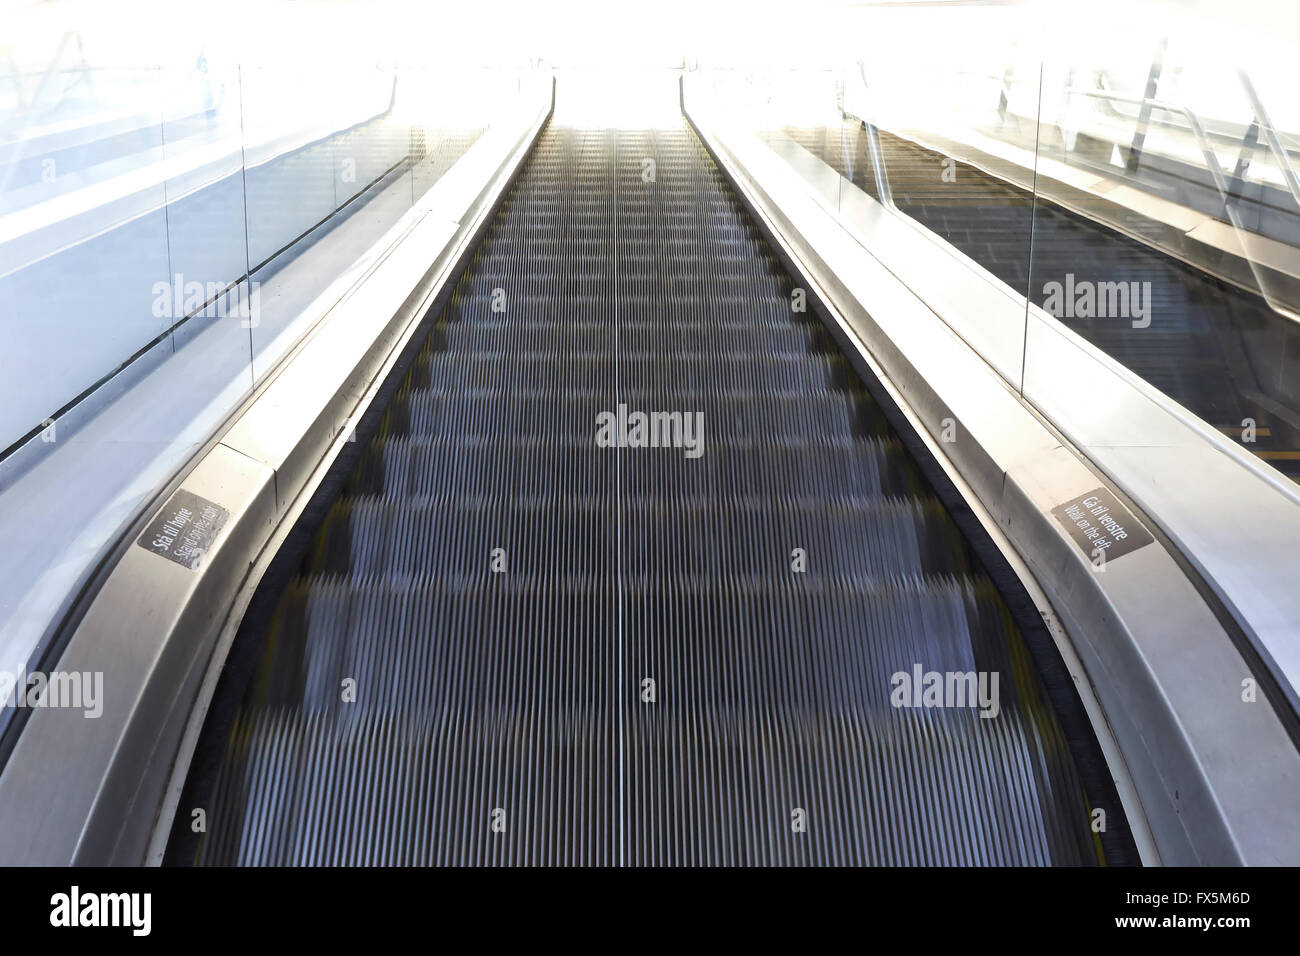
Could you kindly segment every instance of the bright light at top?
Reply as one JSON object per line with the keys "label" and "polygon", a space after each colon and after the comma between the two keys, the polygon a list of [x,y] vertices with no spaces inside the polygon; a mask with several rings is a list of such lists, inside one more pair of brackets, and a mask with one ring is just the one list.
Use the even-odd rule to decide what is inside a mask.
{"label": "bright light at top", "polygon": [[554,119],[558,124],[589,128],[625,128],[629,129],[674,128],[681,124],[678,78],[680,71],[663,69],[619,70],[560,70],[557,74],[556,101]]}

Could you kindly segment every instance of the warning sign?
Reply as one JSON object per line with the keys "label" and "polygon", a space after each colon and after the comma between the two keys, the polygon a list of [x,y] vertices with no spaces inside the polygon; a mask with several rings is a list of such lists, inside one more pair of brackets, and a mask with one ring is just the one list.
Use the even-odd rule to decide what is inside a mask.
{"label": "warning sign", "polygon": [[229,517],[229,512],[215,503],[180,488],[172,497],[165,508],[155,517],[137,543],[143,548],[193,570],[199,570],[203,556],[210,548]]}
{"label": "warning sign", "polygon": [[1052,509],[1052,513],[1091,561],[1103,553],[1105,561],[1111,561],[1149,544],[1155,539],[1112,493],[1103,488],[1097,488]]}

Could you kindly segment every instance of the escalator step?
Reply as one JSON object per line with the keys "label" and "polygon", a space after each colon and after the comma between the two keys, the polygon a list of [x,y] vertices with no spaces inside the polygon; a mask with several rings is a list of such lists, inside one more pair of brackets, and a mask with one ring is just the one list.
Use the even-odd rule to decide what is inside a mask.
{"label": "escalator step", "polygon": [[[792,286],[695,137],[685,128],[630,132],[547,128],[422,350],[269,619],[254,627],[260,662],[240,696],[233,729],[204,729],[221,758],[206,798],[211,823],[196,852],[198,864],[1095,864],[1101,861],[1079,772],[1020,633],[981,565],[818,320],[790,309]],[[973,707],[896,707],[892,675],[924,671],[999,674],[998,715],[986,719]],[[601,447],[597,416],[619,407],[703,417],[697,458],[688,447]]]}

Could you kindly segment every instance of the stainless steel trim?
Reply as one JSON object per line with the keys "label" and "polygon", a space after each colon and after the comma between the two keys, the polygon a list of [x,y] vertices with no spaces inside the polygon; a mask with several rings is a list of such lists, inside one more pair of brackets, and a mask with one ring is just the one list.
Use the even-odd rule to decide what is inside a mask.
{"label": "stainless steel trim", "polygon": [[[1300,593],[1291,584],[1295,541],[1300,539],[1300,487],[1058,322],[1018,294],[939,237],[905,216],[889,211],[844,180],[838,207],[822,202],[837,222],[974,348],[1027,402],[1116,484],[1148,510],[1154,520],[1236,620],[1263,664],[1274,672],[1291,709],[1300,712]],[[1016,301],[1015,343],[1011,342],[1005,306],[1011,297]],[[826,186],[804,189],[820,201]],[[788,144],[768,144],[785,159]]]}
{"label": "stainless steel trim", "polygon": [[549,117],[554,101],[550,79],[516,114],[496,123],[395,227],[404,234],[311,332],[210,452],[201,459],[178,487],[220,504],[231,516],[196,572],[129,543],[67,643],[58,670],[104,673],[103,715],[93,720],[72,709],[34,709],[0,777],[0,861],[7,865],[136,864],[145,861],[152,837],[175,809],[176,780],[181,781],[232,632],[273,549],[347,437],[347,424],[356,419],[454,268]]}
{"label": "stainless steel trim", "polygon": [[[1170,864],[1300,863],[1300,834],[1294,795],[1300,788],[1300,758],[1274,708],[1286,702],[1243,702],[1241,681],[1253,676],[1213,611],[1160,540],[1109,562],[1100,574],[1049,515],[1052,507],[1099,483],[1098,474],[1058,431],[1054,430],[928,306],[881,264],[771,150],[746,130],[733,128],[688,76],[683,100],[688,114],[753,205],[768,220],[835,306],[870,361],[876,363],[1035,576],[1088,676],[1123,759],[1111,767],[1120,785],[1140,806],[1125,805],[1131,820],[1146,820],[1152,836],[1143,858]],[[949,269],[934,280],[960,284],[975,281]],[[956,442],[940,441],[945,419],[956,423]]]}
{"label": "stainless steel trim", "polygon": [[[1007,561],[1036,607],[1060,654],[1094,730],[1128,820],[1141,859],[1148,863],[1159,863],[1160,856],[1123,754],[1081,660],[1046,594],[991,512],[987,509],[893,381],[887,376],[850,321],[840,312],[817,276],[810,273],[803,276],[825,311],[837,325],[838,339],[861,374],[877,381],[901,411],[948,479],[966,501],[971,512]],[[755,202],[753,191],[745,192],[751,209],[767,226],[774,240],[791,261],[799,261],[796,251],[775,228],[765,209]]]}

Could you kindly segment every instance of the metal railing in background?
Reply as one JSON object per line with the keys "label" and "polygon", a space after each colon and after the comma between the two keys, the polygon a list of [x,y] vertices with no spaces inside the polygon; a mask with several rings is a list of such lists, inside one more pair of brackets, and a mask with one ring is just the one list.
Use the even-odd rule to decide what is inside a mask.
{"label": "metal railing in background", "polygon": [[[1163,113],[1182,118],[1186,125],[1175,127],[1191,133],[1205,166],[1205,170],[1219,196],[1223,217],[1233,229],[1241,254],[1255,282],[1257,290],[1274,312],[1300,324],[1300,313],[1272,288],[1272,282],[1252,251],[1251,242],[1258,235],[1245,224],[1239,209],[1251,157],[1256,151],[1261,136],[1300,215],[1300,181],[1287,148],[1245,70],[1237,72],[1254,114],[1241,140],[1239,157],[1231,177],[1226,176],[1214,148],[1214,139],[1227,139],[1225,133],[1210,133],[1202,116],[1190,107],[1163,101],[1153,96],[1162,70],[1164,47],[1162,43],[1150,68],[1144,96],[1132,96],[1108,90],[1067,86],[1059,91],[1066,97],[1079,96],[1110,104],[1123,104],[1137,108],[1137,117],[1116,114],[1134,122],[1134,132],[1123,166],[1111,169],[1109,173],[1141,188],[1146,184],[1140,175],[1151,125],[1159,122],[1155,114]],[[1038,80],[1016,79],[1014,65],[1009,65],[1002,74],[954,72],[993,82],[1000,93],[996,110],[1000,124],[1007,120],[1014,85],[1037,86]],[[857,117],[866,129],[879,179],[883,174],[883,156],[878,147],[878,128],[872,117]],[[858,61],[858,75],[865,89],[869,85],[864,63]],[[882,202],[893,207],[892,199],[882,190]],[[1061,158],[1071,160],[1067,150]]]}
{"label": "metal railing in background", "polygon": [[[1237,202],[1200,117],[1189,107],[1161,102],[1149,97],[1136,98],[1099,90],[1068,88],[1063,91],[1068,95],[1076,95],[1139,106],[1142,116],[1149,117],[1151,112],[1156,110],[1181,115],[1187,122],[1200,150],[1208,172],[1222,199],[1224,212],[1240,243],[1242,254],[1256,281],[1260,294],[1274,311],[1296,322],[1300,322],[1300,315],[1269,291],[1269,282],[1249,248],[1250,230],[1243,224]],[[1290,171],[1290,165],[1284,150],[1274,154],[1281,165]],[[1140,153],[1136,162],[1132,153],[1128,167],[1132,171],[1136,171],[1140,161]],[[1300,180],[1292,188],[1292,194],[1300,205]],[[1135,139],[1135,149],[1140,151],[1145,136],[1140,141]],[[1292,169],[1288,185],[1296,177]],[[1279,141],[1277,149],[1282,149]]]}
{"label": "metal railing in background", "polygon": [[[79,79],[89,79],[92,72],[86,60],[80,32],[73,30],[63,34],[46,68],[37,74],[37,86],[29,100],[26,94],[25,81],[28,75],[20,70],[11,53],[7,58],[9,66],[5,77],[14,90],[17,114],[21,116],[34,111],[44,101],[56,78],[62,75],[72,74]],[[66,52],[73,43],[77,46],[78,65],[70,70],[62,67]],[[56,94],[59,99],[70,87],[64,84]]]}
{"label": "metal railing in background", "polygon": [[1248,139],[1251,135],[1251,130],[1262,133],[1281,174],[1298,206],[1300,206],[1300,179],[1291,163],[1289,152],[1283,143],[1278,131],[1272,122],[1246,70],[1240,70],[1238,76],[1254,111],[1254,118],[1247,134]]}

